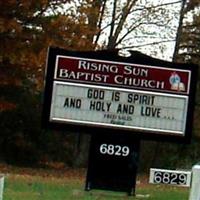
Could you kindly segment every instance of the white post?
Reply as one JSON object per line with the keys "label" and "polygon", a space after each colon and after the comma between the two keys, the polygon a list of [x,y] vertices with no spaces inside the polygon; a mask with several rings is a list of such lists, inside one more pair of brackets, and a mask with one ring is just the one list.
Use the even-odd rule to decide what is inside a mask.
{"label": "white post", "polygon": [[192,180],[190,193],[189,200],[200,200],[200,163],[199,163],[195,165],[194,165],[192,169]]}
{"label": "white post", "polygon": [[3,200],[3,196],[4,184],[4,175],[2,174],[0,174],[0,200]]}

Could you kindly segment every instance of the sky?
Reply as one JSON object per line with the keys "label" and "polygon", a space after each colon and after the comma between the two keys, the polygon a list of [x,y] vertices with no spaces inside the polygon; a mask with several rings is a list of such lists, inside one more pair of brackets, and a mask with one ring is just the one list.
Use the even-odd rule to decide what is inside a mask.
{"label": "sky", "polygon": [[[144,14],[144,10],[139,10],[130,14],[127,20],[127,24],[123,31],[121,35],[127,32],[126,28],[130,28],[132,24],[137,25],[137,19],[145,23],[138,28],[137,28],[129,34],[122,44],[117,47],[121,47],[120,48],[124,47],[128,49],[127,46],[136,46],[129,49],[133,50],[137,50],[154,57],[170,61],[172,60],[177,32],[181,7],[182,4],[181,1],[169,0],[139,0],[138,8],[141,8],[141,6],[148,6],[147,1],[149,1],[149,5],[155,6],[164,4],[168,3],[177,2],[172,5],[166,5],[162,7],[166,9],[165,14],[163,14],[161,9],[157,11],[159,15],[153,14],[151,21],[161,25],[157,26],[154,24],[148,24],[144,19],[140,19],[143,14]],[[106,28],[100,38],[100,42],[104,42],[109,36],[109,28]],[[107,17],[104,21],[104,26],[106,26],[111,20]],[[152,45],[152,43],[158,42],[165,41],[156,45]],[[167,19],[168,21],[167,25],[162,26],[166,21]],[[121,0],[122,4],[127,0]],[[163,15],[164,15],[168,18],[163,18]],[[111,3],[114,0],[110,0]],[[110,5],[112,9],[112,4],[110,4]],[[112,11],[110,8],[110,12]]]}
{"label": "sky", "polygon": [[[137,0],[138,4],[135,8],[137,10],[128,16],[126,25],[123,30],[120,36],[123,36],[130,27],[138,24],[140,18],[140,22],[145,23],[138,28],[133,30],[117,48],[121,48],[125,47],[127,50],[129,46],[131,46],[130,50],[136,50],[151,56],[161,59],[171,61],[173,56],[175,44],[175,40],[177,35],[177,28],[178,30],[180,12],[182,4],[182,0]],[[112,11],[113,0],[107,0],[107,12],[106,16],[103,20],[102,28],[106,27],[102,33],[99,39],[99,45],[104,44],[108,41],[110,30],[108,25],[111,19]],[[164,5],[159,8],[165,8],[165,13],[163,13],[162,9],[157,10],[155,14],[152,14],[151,21],[162,25],[157,26],[154,24],[149,24],[143,18],[141,21],[141,16],[145,14],[145,9],[142,9],[142,7],[149,6],[153,6]],[[65,8],[67,8],[80,5],[80,2],[85,0],[77,0],[70,4]],[[121,4],[121,9],[123,6],[123,4],[128,0],[118,0],[118,3]],[[168,21],[167,25],[161,26],[165,23],[167,19]],[[154,45],[152,44],[156,42],[160,44]],[[167,5],[171,3],[175,3],[172,5]],[[116,23],[118,22],[116,18]],[[162,41],[162,43],[158,42]]]}

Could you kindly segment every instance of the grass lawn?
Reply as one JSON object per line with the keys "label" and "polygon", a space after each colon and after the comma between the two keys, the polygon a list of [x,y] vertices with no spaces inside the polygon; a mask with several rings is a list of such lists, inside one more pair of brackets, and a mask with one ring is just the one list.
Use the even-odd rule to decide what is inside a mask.
{"label": "grass lawn", "polygon": [[5,181],[4,189],[3,200],[126,200],[133,199],[137,200],[141,199],[154,200],[188,200],[189,192],[189,188],[183,188],[171,186],[161,185],[152,185],[148,184],[146,180],[139,176],[139,182],[136,187],[136,197],[131,196],[127,196],[126,193],[112,192],[108,192],[100,190],[92,190],[88,192],[84,191],[85,179],[85,173],[83,170],[81,173],[77,170],[65,172],[66,173],[59,172],[59,175],[55,174],[50,171],[45,172],[45,170],[41,173],[36,171],[32,173],[17,172],[11,173],[6,174]]}

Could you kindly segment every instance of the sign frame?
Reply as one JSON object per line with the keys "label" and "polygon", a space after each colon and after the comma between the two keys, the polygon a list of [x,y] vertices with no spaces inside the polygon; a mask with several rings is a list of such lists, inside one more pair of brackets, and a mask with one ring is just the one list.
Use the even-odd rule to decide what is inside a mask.
{"label": "sign frame", "polygon": [[[45,83],[44,100],[43,110],[42,117],[42,126],[46,128],[61,129],[65,129],[71,130],[77,132],[83,131],[88,133],[93,134],[93,132],[99,133],[106,130],[108,134],[113,132],[113,131],[117,133],[123,131],[127,135],[139,136],[143,139],[158,140],[162,140],[189,143],[191,138],[192,126],[194,107],[195,91],[196,87],[197,73],[197,66],[193,64],[185,64],[175,63],[164,61],[147,56],[138,52],[131,52],[131,56],[127,58],[118,55],[118,50],[110,51],[97,51],[85,52],[69,51],[61,49],[49,47],[47,63]],[[150,131],[149,133],[145,131],[136,129],[133,131],[121,129],[113,129],[109,127],[98,127],[91,125],[79,125],[71,123],[60,123],[50,120],[51,106],[53,95],[53,88],[54,82],[58,79],[55,79],[55,72],[56,68],[57,56],[66,56],[92,60],[101,60],[106,62],[123,63],[132,63],[143,66],[153,66],[154,68],[158,68],[167,69],[172,70],[176,69],[190,72],[189,78],[190,82],[188,84],[187,94],[182,93],[177,95],[183,95],[188,97],[188,101],[187,114],[185,126],[185,132],[183,136],[170,134],[155,133]],[[92,86],[93,85],[99,87],[103,86],[112,89],[116,89],[116,85],[109,84],[109,85],[98,83],[85,83]],[[78,82],[82,84],[86,84],[78,81],[68,80],[66,81],[60,80],[71,84],[75,84]],[[142,90],[141,87],[138,91],[146,92],[151,92],[151,90],[143,88]],[[169,90],[163,93],[167,95],[172,94]],[[118,87],[123,89],[123,87]]]}

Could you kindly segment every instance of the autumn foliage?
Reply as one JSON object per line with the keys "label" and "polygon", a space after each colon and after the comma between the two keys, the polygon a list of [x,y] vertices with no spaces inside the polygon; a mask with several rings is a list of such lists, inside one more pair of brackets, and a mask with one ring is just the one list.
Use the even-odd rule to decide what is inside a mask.
{"label": "autumn foliage", "polygon": [[[61,138],[64,139],[62,134],[51,133],[51,135],[46,134],[44,130],[41,130],[41,114],[42,100],[41,93],[43,89],[44,75],[48,47],[53,46],[73,50],[90,50],[94,48],[90,36],[95,34],[95,30],[88,29],[87,18],[83,13],[86,9],[81,7],[78,15],[70,9],[70,0],[36,0],[32,1],[22,0],[21,1],[11,0],[7,1],[0,1],[0,89],[1,93],[0,100],[0,116],[1,120],[0,125],[1,134],[0,141],[1,156],[6,157],[6,159],[14,162],[21,161],[31,163],[40,160],[48,161],[48,155],[52,155],[56,152],[63,152],[56,159],[61,159],[61,157],[69,158],[70,153],[73,143],[67,146],[65,141],[60,144]],[[41,158],[43,149],[48,149]],[[70,135],[68,141],[75,140]],[[57,141],[58,145],[53,143]]]}
{"label": "autumn foliage", "polygon": [[[68,130],[61,133],[46,131],[41,129],[42,94],[43,90],[47,52],[49,46],[59,47],[71,50],[79,50],[83,51],[106,48],[116,48],[124,40],[130,42],[125,36],[129,35],[133,36],[132,31],[136,30],[135,35],[139,37],[146,29],[139,31],[137,28],[144,24],[156,24],[163,28],[165,24],[160,24],[160,20],[164,16],[158,16],[157,10],[164,11],[164,6],[159,7],[152,10],[146,5],[142,5],[145,16],[140,15],[140,22],[134,15],[130,25],[127,21],[129,12],[137,12],[141,8],[133,9],[137,1],[133,0],[121,1],[113,1],[109,4],[108,0],[103,1],[91,0],[81,0],[79,1],[71,0],[2,0],[0,2],[0,109],[0,157],[11,163],[21,163],[25,164],[42,163],[53,161],[63,161],[74,167],[75,159],[80,149],[76,148],[80,138],[76,135],[65,134]],[[187,27],[183,27],[184,34],[179,48],[187,49],[186,55],[195,60],[195,62],[199,62],[199,21],[199,15],[194,15],[195,28],[189,24]],[[108,27],[110,27],[107,37],[100,45],[97,41]],[[188,6],[189,11],[200,5],[198,0],[193,0]],[[105,5],[112,5],[113,9],[110,16],[107,15],[108,11]],[[149,17],[149,14],[153,14],[159,18],[152,22],[151,19],[157,19],[154,17]],[[195,155],[199,156],[199,151],[196,145]],[[102,22],[107,19],[111,19],[107,25]],[[190,55],[191,48],[195,51],[195,55]],[[122,3],[118,8],[114,2]],[[175,155],[172,160],[177,163],[177,158]],[[76,5],[76,9],[72,6],[72,2]],[[124,34],[124,27],[128,27]]]}
{"label": "autumn foliage", "polygon": [[[34,90],[41,90],[43,83],[45,64],[48,46],[56,46],[73,50],[73,49],[84,50],[92,49],[91,35],[94,35],[94,30],[88,30],[88,27],[86,23],[87,18],[82,15],[78,16],[70,10],[62,11],[64,5],[68,6],[69,1],[49,1],[45,0],[27,1],[25,0],[21,1],[9,0],[9,1],[0,1],[0,47],[1,51],[0,60],[0,72],[1,86],[6,86],[10,85],[15,86],[26,87],[27,82],[28,83],[35,87]],[[1,97],[1,109],[11,108],[11,103],[6,103],[4,97]],[[86,12],[82,7],[79,12]]]}

